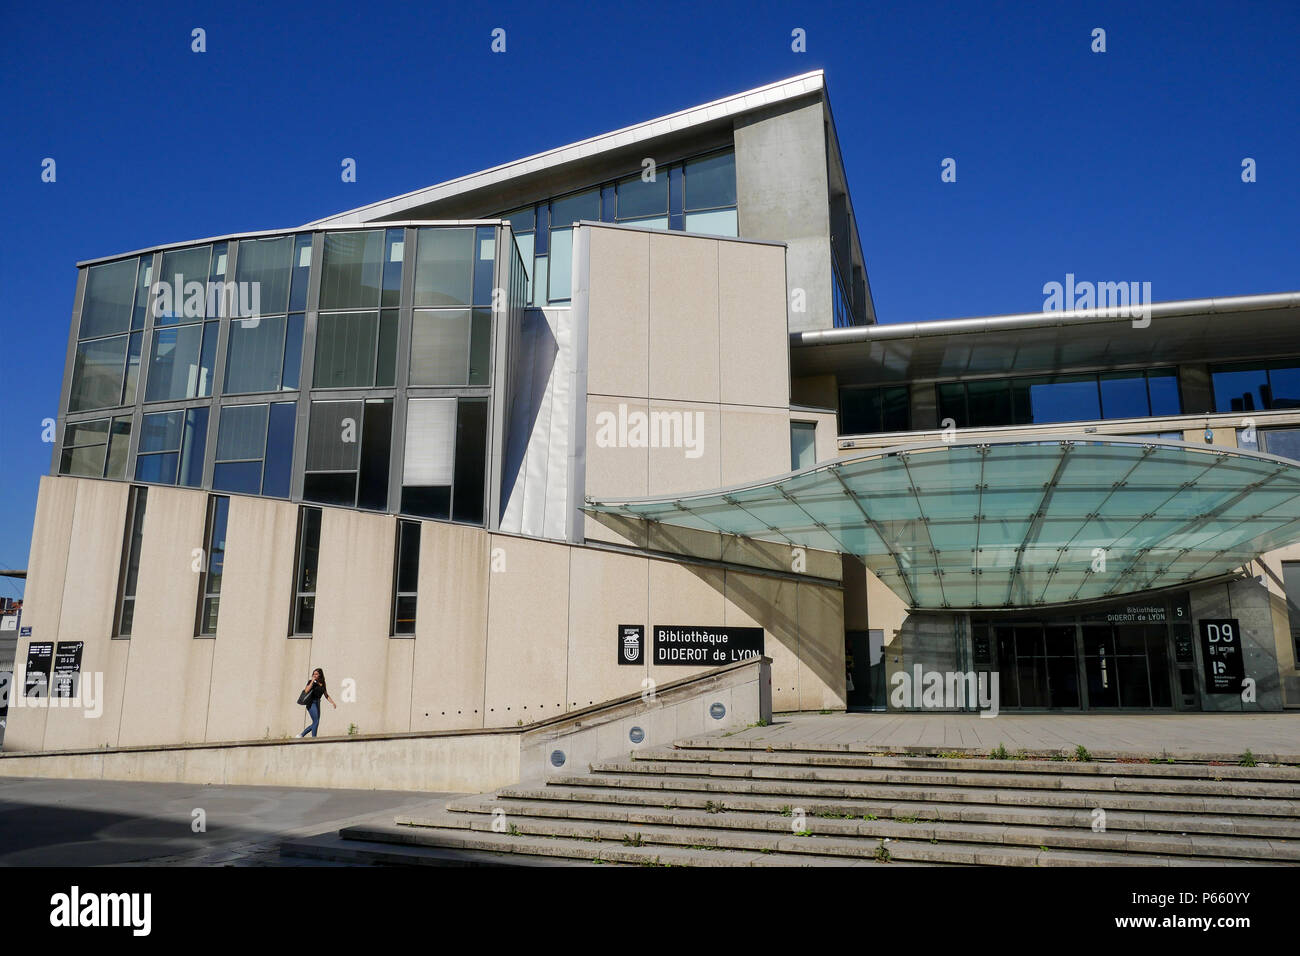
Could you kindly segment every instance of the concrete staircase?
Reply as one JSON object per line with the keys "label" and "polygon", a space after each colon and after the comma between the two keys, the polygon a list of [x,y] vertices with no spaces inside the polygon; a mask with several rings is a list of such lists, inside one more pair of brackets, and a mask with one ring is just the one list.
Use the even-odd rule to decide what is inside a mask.
{"label": "concrete staircase", "polygon": [[464,798],[383,824],[356,827],[283,847],[283,855],[356,863],[461,864],[475,862],[521,865],[601,863],[644,865],[775,866],[858,865],[1285,865],[1300,862],[1300,766],[1244,767],[1222,765],[918,757],[820,748],[816,743],[767,746],[762,742],[711,737],[596,763],[589,770]]}

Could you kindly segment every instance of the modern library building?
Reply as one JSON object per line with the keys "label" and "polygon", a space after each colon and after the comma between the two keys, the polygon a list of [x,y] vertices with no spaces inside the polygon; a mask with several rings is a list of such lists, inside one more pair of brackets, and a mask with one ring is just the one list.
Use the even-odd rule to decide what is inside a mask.
{"label": "modern library building", "polygon": [[103,674],[103,720],[53,706],[10,708],[6,750],[42,750],[281,738],[304,726],[296,695],[313,667],[352,691],[331,732],[389,733],[513,727],[588,707],[759,653],[770,658],[775,711],[976,707],[902,692],[929,674],[997,674],[1000,710],[1129,711],[1279,710],[1299,705],[1300,533],[1300,293],[1156,303],[1142,320],[1100,308],[906,324],[878,324],[823,75],[816,71],[286,230],[235,234],[153,247],[79,264],[51,474],[41,480],[15,677],[25,699],[69,693],[79,674]]}

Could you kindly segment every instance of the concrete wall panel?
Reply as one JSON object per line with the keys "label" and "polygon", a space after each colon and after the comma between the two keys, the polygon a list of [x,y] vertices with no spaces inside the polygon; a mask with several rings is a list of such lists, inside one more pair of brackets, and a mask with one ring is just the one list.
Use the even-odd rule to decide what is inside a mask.
{"label": "concrete wall panel", "polygon": [[[66,567],[78,485],[77,480],[41,477],[24,592],[23,627],[31,627],[31,637],[18,639],[15,650],[14,677],[14,694],[21,694],[29,643],[56,640],[63,605],[66,577]],[[42,748],[47,710],[10,706],[3,747],[8,751],[35,750]]]}
{"label": "concrete wall panel", "polygon": [[655,233],[650,235],[650,273],[649,398],[656,400],[716,403],[720,400],[719,329],[718,316],[719,290],[718,243],[711,240]]}
{"label": "concrete wall panel", "polygon": [[[650,560],[646,558],[587,549],[573,549],[571,553],[570,620],[567,656],[568,708],[581,708],[627,694],[640,693],[642,679],[649,675],[648,582]],[[618,627],[623,624],[647,625],[645,662],[641,667],[618,663]]]}
{"label": "concrete wall panel", "polygon": [[[156,742],[160,731],[166,734],[168,743],[201,742],[205,736],[214,641],[194,638],[199,584],[206,556],[194,552],[204,546],[208,495],[182,489],[158,495],[150,490],[145,511],[129,659],[119,740],[121,747]],[[230,522],[231,531],[239,528]]]}
{"label": "concrete wall panel", "polygon": [[491,536],[492,548],[501,550],[506,570],[492,572],[489,581],[489,603],[485,721],[488,727],[506,727],[564,713],[567,671],[566,655],[569,621],[569,546],[561,544],[504,536]]}
{"label": "concrete wall panel", "polygon": [[[313,665],[311,639],[288,639],[295,584],[294,564],[299,507],[287,502],[231,495],[228,520],[226,561],[222,584],[223,596],[213,648],[212,692],[201,701],[207,715],[207,740],[280,738],[300,732],[306,724],[305,711],[294,702],[310,674]],[[326,668],[327,682],[336,696],[337,677]]]}
{"label": "concrete wall panel", "polygon": [[[322,514],[319,578],[310,668],[323,668],[337,711],[322,698],[321,730],[329,734],[344,733],[354,722],[361,734],[381,731],[390,694],[400,694],[403,688],[389,686],[389,668],[392,583],[396,521],[391,517],[358,513],[344,509],[324,508]],[[355,682],[355,702],[345,699],[347,680]],[[304,684],[310,671],[300,676]],[[301,687],[292,687],[294,698]]]}
{"label": "concrete wall panel", "polygon": [[722,242],[718,246],[720,295],[719,306],[720,399],[724,404],[784,407],[789,406],[789,340],[786,309],[785,250],[780,246]]}
{"label": "concrete wall panel", "polygon": [[[411,696],[410,728],[417,731],[476,728],[485,726],[484,696],[491,555],[491,538],[478,529],[427,522],[422,525],[420,576]],[[509,562],[508,537],[502,556]]]}
{"label": "concrete wall panel", "polygon": [[66,557],[66,572],[57,641],[83,641],[82,673],[102,672],[106,696],[101,717],[88,719],[81,708],[54,708],[48,712],[43,743],[44,750],[112,745],[117,741],[121,702],[120,688],[124,679],[127,656],[125,642],[110,641],[124,530],[128,488],[125,484],[90,480],[77,481],[76,503]]}
{"label": "concrete wall panel", "polygon": [[648,359],[650,284],[650,233],[630,230],[592,229],[590,253],[591,284],[589,301],[588,350],[588,391],[594,395],[643,396],[648,394]]}

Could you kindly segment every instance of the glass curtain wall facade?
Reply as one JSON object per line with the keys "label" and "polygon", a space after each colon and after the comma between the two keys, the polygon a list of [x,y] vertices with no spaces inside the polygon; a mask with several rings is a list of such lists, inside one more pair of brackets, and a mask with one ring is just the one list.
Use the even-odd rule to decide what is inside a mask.
{"label": "glass curtain wall facade", "polygon": [[82,267],[86,276],[75,319],[57,473],[288,499],[484,525],[495,334],[519,316],[524,294],[524,265],[507,231],[495,225],[468,223],[332,230],[246,237],[171,248]]}
{"label": "glass curtain wall facade", "polygon": [[729,149],[654,168],[500,214],[510,222],[528,274],[527,302],[535,307],[571,301],[572,225],[582,219],[731,237],[739,236],[734,151]]}

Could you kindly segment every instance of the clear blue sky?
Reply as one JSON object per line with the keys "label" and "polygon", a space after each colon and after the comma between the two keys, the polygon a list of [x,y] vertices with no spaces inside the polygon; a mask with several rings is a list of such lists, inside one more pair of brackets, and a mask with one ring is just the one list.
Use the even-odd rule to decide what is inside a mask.
{"label": "clear blue sky", "polygon": [[[1043,284],[1072,272],[1081,279],[1151,282],[1155,300],[1300,290],[1300,5],[1294,2],[800,3],[667,2],[623,4],[303,2],[7,4],[0,26],[5,148],[0,159],[9,224],[0,241],[5,357],[0,386],[6,452],[0,470],[0,564],[25,568],[39,476],[49,470],[51,446],[41,442],[41,420],[56,414],[78,260],[199,236],[293,225],[812,69],[825,69],[879,318],[886,323],[1040,309]],[[358,160],[358,182],[340,181],[342,157]],[[957,159],[957,183],[940,183],[940,161]],[[189,52],[193,27],[207,30],[207,53]],[[505,55],[488,50],[494,27],[508,31]],[[1258,182],[1241,183],[1242,158],[1257,160]],[[1107,53],[1089,50],[1094,27],[1107,30]],[[40,182],[43,158],[57,160],[57,182]],[[791,30],[806,30],[807,53],[791,52]]]}

